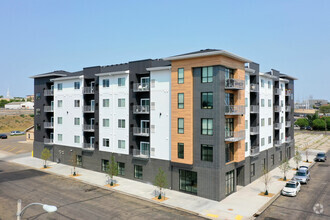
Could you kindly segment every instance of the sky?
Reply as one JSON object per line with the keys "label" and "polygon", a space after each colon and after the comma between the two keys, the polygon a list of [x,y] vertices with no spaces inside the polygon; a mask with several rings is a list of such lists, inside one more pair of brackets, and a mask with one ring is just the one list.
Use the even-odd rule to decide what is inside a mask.
{"label": "sky", "polygon": [[9,87],[11,96],[25,96],[33,93],[33,81],[30,76],[56,70],[79,71],[84,67],[115,64],[150,58],[161,58],[208,48],[225,50],[259,63],[261,72],[266,72],[275,69],[300,79],[295,82],[295,100],[301,101],[310,97],[330,100],[330,1],[324,0],[280,0],[268,1],[190,0],[162,1],[132,0],[113,1],[39,0],[20,1],[16,0],[0,0],[0,95],[5,95]]}

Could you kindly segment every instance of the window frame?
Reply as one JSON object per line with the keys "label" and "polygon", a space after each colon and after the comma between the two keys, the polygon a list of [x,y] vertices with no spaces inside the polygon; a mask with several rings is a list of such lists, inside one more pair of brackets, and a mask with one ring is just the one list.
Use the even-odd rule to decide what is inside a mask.
{"label": "window frame", "polygon": [[201,159],[202,161],[213,162],[213,145],[203,144],[201,146]]}
{"label": "window frame", "polygon": [[[177,83],[180,84],[184,84],[184,68],[178,68],[177,73]],[[180,72],[182,69],[182,73]]]}
{"label": "window frame", "polygon": [[[213,75],[214,77],[213,71],[214,73],[213,68],[213,66],[205,66],[207,67],[202,67],[201,70],[201,83],[212,83],[213,81]],[[206,72],[203,71],[205,70]],[[204,74],[205,72],[205,76]]]}
{"label": "window frame", "polygon": [[141,179],[142,181],[143,177],[143,167],[140,165],[134,165],[134,178],[137,179]]}
{"label": "window frame", "polygon": [[[213,130],[214,130],[213,122],[213,118],[202,118],[201,121],[201,134],[204,135],[213,136],[214,132]],[[206,119],[206,128],[204,128],[204,122]],[[210,125],[209,121],[210,123],[211,121],[211,128],[209,127]]]}
{"label": "window frame", "polygon": [[[178,128],[178,132],[177,130],[178,134],[184,134],[184,118],[178,118],[178,126],[177,124]],[[182,122],[182,127],[180,126],[180,122]]]}
{"label": "window frame", "polygon": [[[201,92],[201,109],[213,109],[213,92]],[[204,97],[206,97],[206,100],[204,100]]]}
{"label": "window frame", "polygon": [[179,159],[184,159],[184,143],[178,143],[177,145],[177,149],[178,155],[177,155]]}
{"label": "window frame", "polygon": [[[178,101],[178,109],[184,109],[184,93],[178,93],[178,97],[177,95]],[[180,96],[182,99],[183,100],[180,100]]]}

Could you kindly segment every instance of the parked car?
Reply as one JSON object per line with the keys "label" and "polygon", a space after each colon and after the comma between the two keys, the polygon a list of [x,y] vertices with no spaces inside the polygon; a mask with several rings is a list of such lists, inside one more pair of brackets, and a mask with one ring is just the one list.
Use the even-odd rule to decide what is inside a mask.
{"label": "parked car", "polygon": [[0,139],[7,139],[7,135],[5,134],[0,134]]}
{"label": "parked car", "polygon": [[305,169],[298,169],[298,170],[294,176],[292,180],[299,181],[301,183],[307,184],[307,183],[310,179],[310,173],[308,169],[307,170]]}
{"label": "parked car", "polygon": [[311,130],[309,131],[313,130],[311,126],[307,126],[306,129],[307,130]]}
{"label": "parked car", "polygon": [[301,187],[301,185],[299,181],[289,181],[289,183],[288,181],[283,189],[282,188],[281,194],[287,196],[296,196],[299,191],[300,191]]}
{"label": "parked car", "polygon": [[24,134],[24,132],[18,131],[11,131],[10,134],[11,136],[15,135],[19,135]]}
{"label": "parked car", "polygon": [[309,167],[307,166],[299,166],[299,169],[297,170],[309,170]]}
{"label": "parked car", "polygon": [[320,152],[320,154],[319,152],[314,160],[317,161],[321,161],[325,162],[327,158],[326,154],[322,152]]}

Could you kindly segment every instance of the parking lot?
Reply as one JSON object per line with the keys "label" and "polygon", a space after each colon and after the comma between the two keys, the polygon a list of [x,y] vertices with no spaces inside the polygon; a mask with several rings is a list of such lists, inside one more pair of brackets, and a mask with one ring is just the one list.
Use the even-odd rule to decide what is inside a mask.
{"label": "parking lot", "polygon": [[9,154],[20,154],[30,152],[33,150],[33,143],[31,142],[26,142],[26,136],[24,135],[15,136],[11,136],[8,134],[7,133],[8,138],[6,139],[0,139],[0,151],[3,151]]}

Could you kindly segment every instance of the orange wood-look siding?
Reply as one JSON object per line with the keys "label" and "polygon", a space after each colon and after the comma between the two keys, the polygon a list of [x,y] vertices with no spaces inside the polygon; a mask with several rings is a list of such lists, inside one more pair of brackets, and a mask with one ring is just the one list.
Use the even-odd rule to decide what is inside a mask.
{"label": "orange wood-look siding", "polygon": [[[236,69],[234,78],[245,80],[245,72],[244,63],[231,58],[226,57],[219,55],[211,56],[180,60],[172,60],[171,87],[171,122],[172,126],[171,131],[171,161],[181,163],[193,165],[193,73],[192,71],[194,67],[221,65],[229,68]],[[180,93],[184,93],[184,109],[178,109],[177,94]],[[184,84],[178,84],[178,68],[184,68]],[[184,134],[178,134],[178,118],[184,118]],[[184,143],[184,159],[178,159],[178,143]],[[239,103],[244,103],[244,90],[239,91],[235,91],[235,93],[240,93],[236,102]],[[235,157],[237,157],[237,161],[241,161],[241,148],[245,154],[243,147],[237,147],[237,156],[236,153],[236,146],[235,148]],[[241,121],[243,124],[235,127],[242,127],[244,130],[244,117]],[[241,141],[244,146],[244,141]]]}

